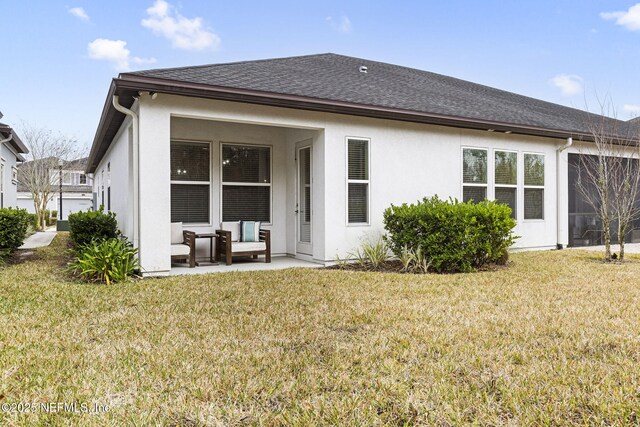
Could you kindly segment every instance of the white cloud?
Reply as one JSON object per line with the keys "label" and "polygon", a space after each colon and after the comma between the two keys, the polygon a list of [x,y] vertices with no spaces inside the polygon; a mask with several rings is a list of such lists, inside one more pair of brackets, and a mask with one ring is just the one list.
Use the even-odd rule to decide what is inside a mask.
{"label": "white cloud", "polygon": [[636,4],[632,6],[626,11],[603,12],[600,15],[603,19],[615,21],[615,24],[622,26],[632,31],[640,31],[640,3],[636,3]]}
{"label": "white cloud", "polygon": [[336,20],[331,16],[327,16],[326,20],[335,30],[341,33],[346,34],[353,32],[353,27],[350,19],[347,16],[343,15],[339,18],[341,19]]}
{"label": "white cloud", "polygon": [[130,51],[126,47],[127,42],[120,40],[112,40],[99,38],[88,44],[88,54],[91,59],[104,60],[111,62],[116,70],[121,71],[126,71],[130,70],[130,63],[138,64],[138,65],[155,63],[156,62],[155,58],[150,58],[130,57]]}
{"label": "white cloud", "polygon": [[553,77],[549,82],[560,89],[563,96],[571,96],[579,94],[583,92],[584,88],[584,82],[581,76],[575,75],[564,74],[560,74]]}
{"label": "white cloud", "polygon": [[186,50],[203,50],[209,48],[215,49],[219,46],[221,41],[219,36],[205,28],[202,17],[197,17],[190,19],[186,18],[178,13],[173,6],[164,0],[156,0],[154,4],[147,9],[147,18],[141,21],[142,26],[151,29],[153,33],[164,37],[170,41],[173,47]]}
{"label": "white cloud", "polygon": [[640,115],[640,105],[629,104],[625,104],[623,107],[623,109],[624,111],[633,115],[636,116]]}
{"label": "white cloud", "polygon": [[86,12],[82,7],[74,7],[68,9],[68,12],[72,15],[84,21],[88,21],[91,19],[90,18]]}

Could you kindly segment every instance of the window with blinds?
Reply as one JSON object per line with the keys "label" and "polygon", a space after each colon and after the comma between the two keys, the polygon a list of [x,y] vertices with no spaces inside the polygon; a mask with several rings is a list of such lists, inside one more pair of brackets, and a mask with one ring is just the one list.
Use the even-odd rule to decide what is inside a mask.
{"label": "window with blinds", "polygon": [[347,139],[347,215],[349,224],[367,224],[369,221],[369,140],[365,139]]}
{"label": "window with blinds", "polygon": [[222,221],[250,220],[271,223],[271,193],[272,189],[271,176],[271,147],[265,146],[249,146],[229,144],[223,144],[221,160],[222,176]]}
{"label": "window with blinds", "polygon": [[210,144],[200,142],[172,141],[170,149],[171,183],[171,222],[202,223],[206,224],[210,222]]}
{"label": "window with blinds", "polygon": [[471,201],[478,202],[485,200],[487,196],[487,149],[463,148],[463,202],[467,202]]}
{"label": "window with blinds", "polygon": [[544,155],[538,154],[524,153],[524,219],[544,219]]}
{"label": "window with blinds", "polygon": [[505,151],[500,151],[496,150],[494,154],[494,170],[495,174],[494,179],[495,182],[494,193],[495,200],[499,203],[508,205],[512,211],[511,217],[516,219],[517,197],[517,152]]}

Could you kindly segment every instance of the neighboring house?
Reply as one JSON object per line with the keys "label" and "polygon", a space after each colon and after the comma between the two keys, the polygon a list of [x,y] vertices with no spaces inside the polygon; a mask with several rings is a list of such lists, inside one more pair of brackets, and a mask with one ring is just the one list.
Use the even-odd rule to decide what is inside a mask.
{"label": "neighboring house", "polygon": [[[29,151],[12,128],[6,124],[0,123],[0,207],[14,207],[18,206],[17,197],[17,167],[18,163],[24,161],[23,154],[27,154]],[[0,113],[0,118],[2,118],[2,113]]]}
{"label": "neighboring house", "polygon": [[[420,70],[332,54],[122,73],[111,84],[88,161],[87,172],[95,174],[94,190],[100,195],[106,193],[123,233],[139,248],[141,267],[149,275],[164,275],[170,271],[170,223],[180,221],[194,231],[213,231],[222,220],[261,220],[272,233],[272,252],[324,263],[342,257],[366,239],[383,232],[383,210],[393,204],[415,201],[434,194],[466,200],[496,199],[511,206],[518,223],[516,248],[554,248],[564,246],[583,231],[575,223],[576,213],[569,210],[580,196],[569,192],[568,155],[590,146],[589,118],[601,118],[583,111]],[[630,123],[605,118],[607,124],[629,132]]]}
{"label": "neighboring house", "polygon": [[[54,187],[53,196],[47,205],[47,209],[52,210],[60,211],[60,194],[59,189],[60,171],[62,174],[62,215],[57,217],[66,220],[69,214],[80,211],[85,211],[93,208],[93,179],[85,173],[87,162],[87,157],[75,160],[63,162],[62,169],[56,168],[51,170],[51,181],[55,183]],[[24,208],[31,213],[35,213],[35,209],[32,195],[22,181],[18,179],[18,188],[17,203],[19,207]],[[31,161],[18,166],[18,177],[22,168],[28,168]],[[53,164],[58,164],[57,160],[49,162]]]}

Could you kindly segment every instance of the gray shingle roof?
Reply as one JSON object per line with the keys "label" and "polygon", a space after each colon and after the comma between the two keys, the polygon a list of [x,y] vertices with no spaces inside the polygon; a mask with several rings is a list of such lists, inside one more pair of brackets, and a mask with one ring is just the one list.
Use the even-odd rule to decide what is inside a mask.
{"label": "gray shingle roof", "polygon": [[[129,75],[232,88],[306,97],[316,99],[349,103],[470,119],[564,131],[570,133],[588,133],[588,114],[584,111],[559,105],[443,75],[401,66],[328,53],[315,55],[210,65],[150,70],[123,74],[124,79]],[[617,128],[617,134],[629,125],[613,119],[608,124]],[[367,66],[367,73],[359,72],[360,66]]]}

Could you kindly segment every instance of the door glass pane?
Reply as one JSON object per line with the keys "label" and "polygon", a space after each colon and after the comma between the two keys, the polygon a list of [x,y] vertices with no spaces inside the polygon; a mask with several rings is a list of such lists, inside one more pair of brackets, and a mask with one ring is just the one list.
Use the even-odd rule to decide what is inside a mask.
{"label": "door glass pane", "polygon": [[309,146],[300,150],[298,155],[299,163],[299,178],[298,182],[299,188],[298,210],[299,234],[299,241],[305,243],[311,243],[311,150]]}

